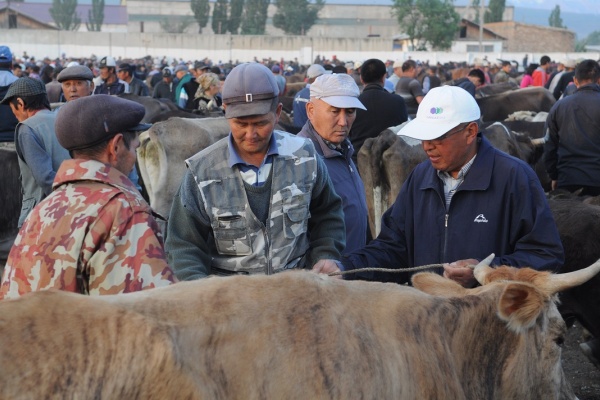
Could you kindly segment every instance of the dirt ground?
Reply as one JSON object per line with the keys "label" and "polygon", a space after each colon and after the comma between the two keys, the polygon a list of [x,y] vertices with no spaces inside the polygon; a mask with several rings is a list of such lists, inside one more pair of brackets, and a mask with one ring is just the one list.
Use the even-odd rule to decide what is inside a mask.
{"label": "dirt ground", "polygon": [[566,376],[579,400],[600,400],[600,370],[595,367],[587,358],[580,349],[578,344],[582,342],[582,331],[577,322],[567,333],[563,347],[562,356],[562,363]]}

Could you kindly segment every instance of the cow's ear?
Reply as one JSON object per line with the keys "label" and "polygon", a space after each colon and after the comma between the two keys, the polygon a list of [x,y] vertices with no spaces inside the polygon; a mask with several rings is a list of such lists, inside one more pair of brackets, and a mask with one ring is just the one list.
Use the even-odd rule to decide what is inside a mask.
{"label": "cow's ear", "polygon": [[443,277],[438,274],[429,272],[414,274],[411,280],[414,287],[426,293],[437,296],[452,297],[465,296],[469,291],[455,281]]}
{"label": "cow's ear", "polygon": [[508,327],[512,330],[518,333],[528,329],[534,325],[541,312],[544,308],[548,298],[533,286],[528,284],[514,282],[516,283],[508,283],[501,294],[498,304],[498,314],[504,321],[508,322]]}

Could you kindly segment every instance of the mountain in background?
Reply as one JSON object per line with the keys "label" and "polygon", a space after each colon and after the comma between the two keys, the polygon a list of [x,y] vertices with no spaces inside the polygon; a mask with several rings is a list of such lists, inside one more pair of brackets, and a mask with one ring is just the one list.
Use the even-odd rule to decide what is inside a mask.
{"label": "mountain in background", "polygon": [[[568,12],[564,12],[561,5],[561,17],[563,21],[563,25],[568,29],[575,32],[578,40],[584,39],[591,33],[596,30],[600,30],[600,25],[598,22],[599,14],[587,14]],[[548,21],[551,11],[552,10],[542,10],[534,8],[529,8],[515,7],[514,20],[516,22],[546,26],[549,25]]]}

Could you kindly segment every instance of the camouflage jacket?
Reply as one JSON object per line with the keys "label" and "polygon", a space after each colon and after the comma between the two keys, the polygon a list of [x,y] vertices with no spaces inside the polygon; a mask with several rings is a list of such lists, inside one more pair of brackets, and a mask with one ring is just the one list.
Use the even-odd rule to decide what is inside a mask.
{"label": "camouflage jacket", "polygon": [[128,178],[117,170],[97,161],[76,159],[63,162],[56,175],[52,193],[35,208],[26,220],[17,237],[8,258],[0,290],[0,298],[17,297],[27,292],[52,288],[95,295],[124,293],[168,285],[175,280],[164,253],[162,236],[149,206],[142,198]]}
{"label": "camouflage jacket", "polygon": [[269,209],[266,226],[261,223],[251,210],[243,181],[237,167],[229,167],[227,137],[187,160],[189,170],[174,201],[170,215],[167,248],[170,262],[179,278],[186,280],[201,278],[209,274],[227,275],[233,273],[256,274],[269,274],[292,268],[309,268],[320,259],[338,259],[345,243],[345,232],[340,198],[336,194],[323,161],[316,154],[313,144],[309,140],[278,131],[273,132],[279,154],[274,157],[271,171],[272,179]]}

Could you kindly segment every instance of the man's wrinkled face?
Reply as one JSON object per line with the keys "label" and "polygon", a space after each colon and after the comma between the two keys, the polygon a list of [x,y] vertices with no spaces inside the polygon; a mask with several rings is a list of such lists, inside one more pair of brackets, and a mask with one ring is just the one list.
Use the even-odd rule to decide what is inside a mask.
{"label": "man's wrinkled face", "polygon": [[352,108],[337,108],[320,99],[312,98],[307,105],[307,115],[313,126],[319,135],[324,139],[336,145],[341,143],[347,138],[352,125],[356,118],[356,109]]}
{"label": "man's wrinkled face", "polygon": [[111,69],[108,67],[104,67],[100,68],[100,77],[104,80],[106,81],[111,75]]}
{"label": "man's wrinkled face", "polygon": [[228,119],[235,148],[238,154],[244,161],[248,162],[257,158],[264,157],[268,151],[269,143],[273,130],[278,121],[282,106],[279,104],[276,111],[261,115],[257,115]]}
{"label": "man's wrinkled face", "polygon": [[61,83],[62,87],[63,93],[67,102],[78,98],[85,97],[91,95],[93,88],[93,83],[89,81],[85,80],[66,80]]}

